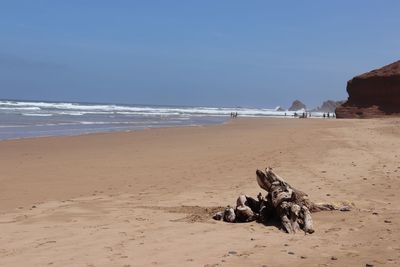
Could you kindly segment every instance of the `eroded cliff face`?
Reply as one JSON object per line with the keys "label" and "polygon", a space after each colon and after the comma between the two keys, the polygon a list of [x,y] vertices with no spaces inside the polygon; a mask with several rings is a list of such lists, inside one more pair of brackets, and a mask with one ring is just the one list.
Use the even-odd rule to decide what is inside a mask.
{"label": "eroded cliff face", "polygon": [[400,116],[400,61],[395,62],[383,67],[355,77],[347,83],[347,91],[349,95],[347,102],[336,109],[336,114],[338,118],[366,118],[379,117],[391,115],[395,115]]}

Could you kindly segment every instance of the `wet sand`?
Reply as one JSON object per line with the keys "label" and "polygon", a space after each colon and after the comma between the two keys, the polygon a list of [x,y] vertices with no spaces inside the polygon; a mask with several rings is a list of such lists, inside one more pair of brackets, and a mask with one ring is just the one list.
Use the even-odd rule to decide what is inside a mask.
{"label": "wet sand", "polygon": [[[360,120],[278,119],[238,119],[222,125],[193,127],[154,129],[132,132],[97,134],[68,137],[50,137],[0,142],[0,266],[136,266],[364,266],[368,263],[377,266],[400,266],[400,141],[400,119]],[[350,212],[321,212],[313,215],[316,232],[311,235],[298,234],[288,235],[273,226],[265,226],[257,223],[231,224],[213,221],[209,215],[218,207],[233,204],[241,192],[254,196],[261,191],[255,180],[255,169],[271,166],[292,185],[308,193],[314,202],[348,203],[354,207]]]}

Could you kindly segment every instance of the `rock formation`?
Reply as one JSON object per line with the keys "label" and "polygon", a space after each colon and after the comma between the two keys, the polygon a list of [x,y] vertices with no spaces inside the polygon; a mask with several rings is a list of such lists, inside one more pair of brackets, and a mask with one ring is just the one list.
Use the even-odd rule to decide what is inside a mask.
{"label": "rock formation", "polygon": [[400,60],[380,68],[355,77],[347,83],[347,91],[349,96],[347,102],[336,109],[337,118],[367,118],[380,117],[390,115],[400,115]]}
{"label": "rock formation", "polygon": [[287,110],[291,111],[295,111],[302,110],[302,109],[306,110],[306,105],[301,102],[302,101],[296,100],[292,103],[291,107]]}
{"label": "rock formation", "polygon": [[312,111],[321,112],[328,112],[332,113],[335,112],[336,108],[343,104],[346,101],[339,101],[327,100],[326,102],[325,100],[321,106],[322,107],[318,107],[314,110]]}

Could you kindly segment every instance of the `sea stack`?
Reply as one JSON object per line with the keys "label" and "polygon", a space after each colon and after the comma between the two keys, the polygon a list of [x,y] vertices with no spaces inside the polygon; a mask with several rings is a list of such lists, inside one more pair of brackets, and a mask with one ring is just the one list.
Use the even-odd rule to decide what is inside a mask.
{"label": "sea stack", "polygon": [[400,116],[400,60],[378,69],[376,69],[353,78],[347,83],[348,101],[336,109],[337,118],[370,118],[394,115]]}
{"label": "sea stack", "polygon": [[298,111],[303,109],[306,110],[306,105],[301,102],[302,101],[296,100],[292,103],[292,104],[290,108],[287,110],[292,111]]}
{"label": "sea stack", "polygon": [[336,108],[342,105],[345,101],[339,101],[327,100],[326,102],[325,100],[321,106],[322,107],[318,107],[313,111],[322,112],[327,112],[331,113],[335,112]]}

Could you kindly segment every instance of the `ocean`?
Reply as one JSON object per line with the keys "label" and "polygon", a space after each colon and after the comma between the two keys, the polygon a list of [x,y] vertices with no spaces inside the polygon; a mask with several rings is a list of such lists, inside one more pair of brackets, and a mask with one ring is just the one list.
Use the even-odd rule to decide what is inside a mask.
{"label": "ocean", "polygon": [[0,140],[5,140],[34,137],[68,135],[77,135],[90,133],[103,132],[138,130],[147,128],[185,126],[193,126],[223,123],[230,119],[231,112],[237,112],[239,117],[286,117],[290,118],[294,112],[284,111],[278,111],[274,109],[242,108],[191,107],[177,106],[135,105],[104,104],[54,102],[0,100]]}

